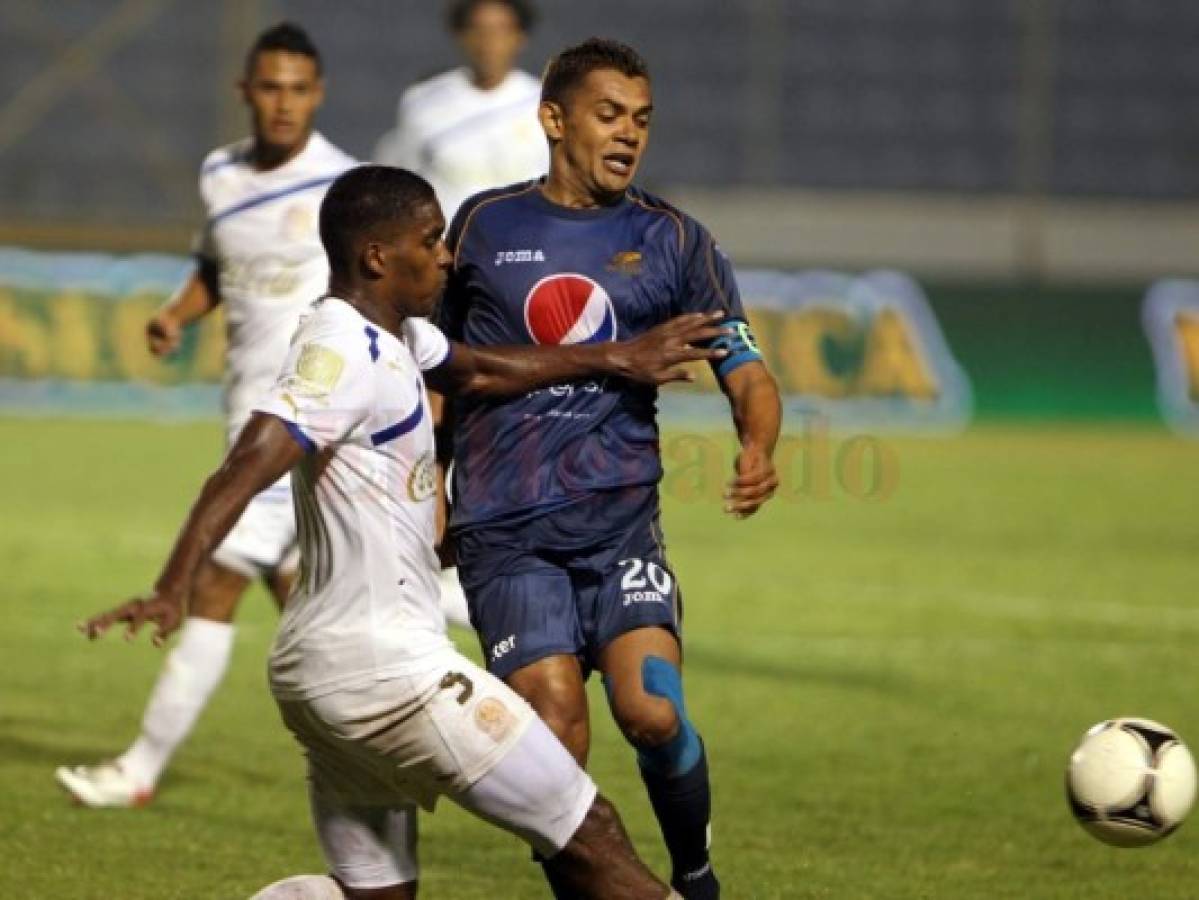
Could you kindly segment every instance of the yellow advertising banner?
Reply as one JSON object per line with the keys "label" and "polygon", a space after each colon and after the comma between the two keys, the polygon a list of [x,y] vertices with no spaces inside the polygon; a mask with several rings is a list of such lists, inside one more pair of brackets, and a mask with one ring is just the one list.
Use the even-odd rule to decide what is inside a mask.
{"label": "yellow advertising banner", "polygon": [[[857,277],[833,272],[742,271],[738,279],[751,334],[793,409],[827,415],[831,421],[906,426],[960,426],[970,417],[970,391],[966,377],[950,353],[928,303],[914,281],[898,272],[872,272]],[[165,362],[148,354],[144,332],[147,319],[187,274],[190,261],[174,256],[121,257],[0,250],[0,405],[47,403],[68,396],[78,405],[87,385],[102,385],[109,400],[125,385],[147,389],[219,384],[223,369],[224,327],[220,309],[188,331],[180,351]],[[692,385],[668,393],[664,402],[719,393],[712,372],[702,367]]]}

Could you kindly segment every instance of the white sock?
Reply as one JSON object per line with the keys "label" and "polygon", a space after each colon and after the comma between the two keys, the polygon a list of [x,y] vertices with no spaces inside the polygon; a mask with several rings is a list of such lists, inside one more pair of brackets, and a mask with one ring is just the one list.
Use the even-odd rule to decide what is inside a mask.
{"label": "white sock", "polygon": [[174,752],[191,731],[200,713],[225,674],[232,651],[234,632],[233,624],[192,617],[185,619],[178,643],[167,657],[144,713],[141,733],[133,744],[117,761],[123,771],[143,789],[152,789]]}
{"label": "white sock", "polygon": [[344,895],[336,881],[326,875],[298,875],[272,883],[254,895],[249,900],[342,900]]}
{"label": "white sock", "polygon": [[439,576],[440,598],[440,606],[447,620],[451,624],[466,628],[471,628],[467,603],[462,587],[459,580],[457,567],[451,567],[442,570]]}

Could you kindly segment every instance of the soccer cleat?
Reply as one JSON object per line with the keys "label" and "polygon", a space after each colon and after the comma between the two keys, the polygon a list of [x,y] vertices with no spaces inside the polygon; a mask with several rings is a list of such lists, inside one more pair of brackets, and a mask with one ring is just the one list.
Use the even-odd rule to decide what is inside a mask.
{"label": "soccer cleat", "polygon": [[93,766],[58,767],[55,774],[57,782],[72,796],[76,803],[95,808],[122,808],[141,807],[146,805],[153,799],[153,789],[141,788],[114,762],[108,762]]}

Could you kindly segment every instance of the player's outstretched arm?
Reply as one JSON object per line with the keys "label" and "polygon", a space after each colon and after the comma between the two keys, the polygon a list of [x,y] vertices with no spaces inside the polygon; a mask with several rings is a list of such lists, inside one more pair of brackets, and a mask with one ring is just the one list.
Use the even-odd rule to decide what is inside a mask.
{"label": "player's outstretched arm", "polygon": [[719,360],[728,352],[722,349],[700,347],[726,334],[717,324],[721,313],[689,313],[670,320],[634,338],[625,341],[563,346],[534,346],[474,347],[454,343],[446,364],[425,374],[430,386],[444,393],[461,393],[500,396],[517,394],[573,379],[598,376],[615,376],[646,384],[660,385],[671,382],[692,380],[692,374],[683,366],[690,362]]}
{"label": "player's outstretched arm", "polygon": [[181,342],[183,329],[189,324],[208,314],[219,302],[215,264],[210,261],[201,259],[191,275],[167,302],[155,312],[146,325],[146,336],[148,348],[153,355],[160,357],[169,355],[177,350]]}
{"label": "player's outstretched arm", "polygon": [[280,419],[266,413],[255,413],[220,466],[206,481],[151,592],[91,618],[78,626],[87,637],[94,639],[119,622],[127,623],[126,638],[132,638],[146,622],[155,622],[157,629],[152,641],[159,646],[181,623],[198,568],[230,531],[252,498],[281,477],[303,457],[303,451]]}
{"label": "player's outstretched arm", "polygon": [[763,363],[756,360],[739,366],[721,380],[721,386],[729,399],[741,449],[735,463],[735,473],[724,495],[725,511],[740,519],[752,515],[771,498],[779,485],[772,458],[781,427],[781,403],[776,383]]}

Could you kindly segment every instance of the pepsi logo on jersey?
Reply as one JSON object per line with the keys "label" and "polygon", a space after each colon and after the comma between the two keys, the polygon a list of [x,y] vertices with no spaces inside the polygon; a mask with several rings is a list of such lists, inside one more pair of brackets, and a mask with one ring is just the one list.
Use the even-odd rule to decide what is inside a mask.
{"label": "pepsi logo on jersey", "polygon": [[529,292],[524,302],[524,317],[528,334],[536,344],[568,344],[591,343],[615,340],[617,328],[613,304],[608,294],[602,286],[586,276],[574,272],[548,276],[538,281]]}

